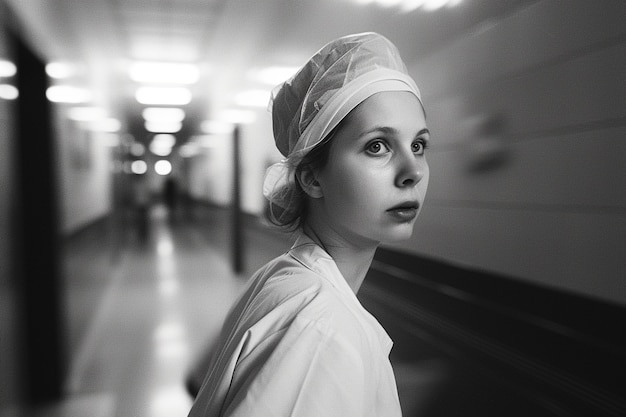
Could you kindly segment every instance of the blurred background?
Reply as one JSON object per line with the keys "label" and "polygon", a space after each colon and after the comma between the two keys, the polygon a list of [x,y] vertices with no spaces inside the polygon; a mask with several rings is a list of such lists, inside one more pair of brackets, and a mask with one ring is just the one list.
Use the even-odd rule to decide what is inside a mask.
{"label": "blurred background", "polygon": [[431,171],[429,193],[411,242],[381,247],[359,297],[396,342],[392,355],[403,409],[406,416],[624,416],[626,408],[622,385],[626,368],[624,341],[626,294],[626,76],[626,2],[620,0],[73,0],[0,0],[0,416],[187,416],[208,345],[214,337],[229,306],[255,269],[290,247],[292,236],[272,230],[262,218],[266,207],[261,192],[265,168],[281,158],[274,146],[268,103],[270,90],[288,77],[327,41],[353,32],[376,31],[394,41],[422,92],[433,141],[428,155]]}

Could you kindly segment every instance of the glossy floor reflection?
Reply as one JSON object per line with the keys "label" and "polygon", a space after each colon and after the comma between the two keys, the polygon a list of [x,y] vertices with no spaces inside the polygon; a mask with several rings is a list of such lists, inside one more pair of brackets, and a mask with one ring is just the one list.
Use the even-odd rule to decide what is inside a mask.
{"label": "glossy floor reflection", "polygon": [[[149,232],[144,242],[133,229],[131,220],[126,223],[123,249],[111,264],[97,266],[97,249],[92,236],[85,245],[94,247],[91,251],[83,245],[68,249],[69,284],[67,298],[70,340],[72,347],[67,390],[70,394],[62,412],[69,417],[73,406],[77,411],[90,398],[96,406],[107,409],[98,415],[126,417],[130,416],[165,417],[185,416],[191,406],[191,399],[185,390],[184,379],[192,362],[201,352],[207,341],[215,335],[229,306],[247,278],[248,271],[239,275],[232,272],[224,242],[228,220],[221,211],[214,214],[223,218],[190,223],[179,221],[172,225],[164,206],[155,206],[151,212]],[[103,279],[107,283],[94,282]]]}

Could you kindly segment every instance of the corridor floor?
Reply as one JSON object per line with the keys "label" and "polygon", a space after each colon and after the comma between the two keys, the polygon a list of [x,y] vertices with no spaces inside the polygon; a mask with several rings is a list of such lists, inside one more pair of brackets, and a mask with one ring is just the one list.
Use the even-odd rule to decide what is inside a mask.
{"label": "corridor floor", "polygon": [[69,394],[67,400],[61,404],[41,410],[41,415],[71,417],[166,417],[186,416],[191,405],[191,399],[185,389],[185,378],[194,361],[217,331],[227,310],[253,270],[288,246],[288,242],[278,240],[273,245],[257,241],[253,231],[246,234],[247,244],[259,246],[246,260],[244,271],[239,274],[233,272],[230,261],[228,213],[220,210],[199,212],[195,221],[170,221],[167,210],[162,206],[155,206],[151,213],[146,241],[141,240],[133,227],[133,215],[125,223],[122,243],[116,255],[102,255],[98,238],[91,233],[85,240],[67,249],[66,260],[68,281],[66,299],[68,323],[69,367],[66,390]]}

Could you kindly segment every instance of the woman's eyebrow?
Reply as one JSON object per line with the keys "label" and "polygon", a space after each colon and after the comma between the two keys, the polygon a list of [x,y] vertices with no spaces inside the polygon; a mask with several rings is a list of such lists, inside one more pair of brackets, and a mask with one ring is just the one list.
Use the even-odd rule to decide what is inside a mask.
{"label": "woman's eyebrow", "polygon": [[[361,133],[358,137],[362,137],[373,133],[397,134],[398,134],[398,129],[388,126],[376,126]],[[415,136],[416,137],[426,134],[430,135],[430,132],[428,128],[424,128],[418,132]]]}
{"label": "woman's eyebrow", "polygon": [[372,133],[396,134],[397,134],[398,130],[392,127],[386,126],[376,126],[363,132],[358,136],[361,137],[368,135]]}
{"label": "woman's eyebrow", "polygon": [[421,130],[415,135],[416,138],[422,135],[426,134],[430,135],[430,133],[429,129],[425,128]]}

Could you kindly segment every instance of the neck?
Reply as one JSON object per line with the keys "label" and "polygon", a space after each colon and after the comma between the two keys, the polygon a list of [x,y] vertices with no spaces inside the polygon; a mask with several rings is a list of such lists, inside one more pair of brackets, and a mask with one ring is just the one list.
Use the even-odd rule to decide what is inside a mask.
{"label": "neck", "polygon": [[304,233],[320,246],[326,250],[333,259],[342,275],[355,294],[358,292],[370,266],[378,244],[373,242],[363,242],[355,243],[348,240],[326,228],[322,227],[315,227],[308,224],[304,226]]}

